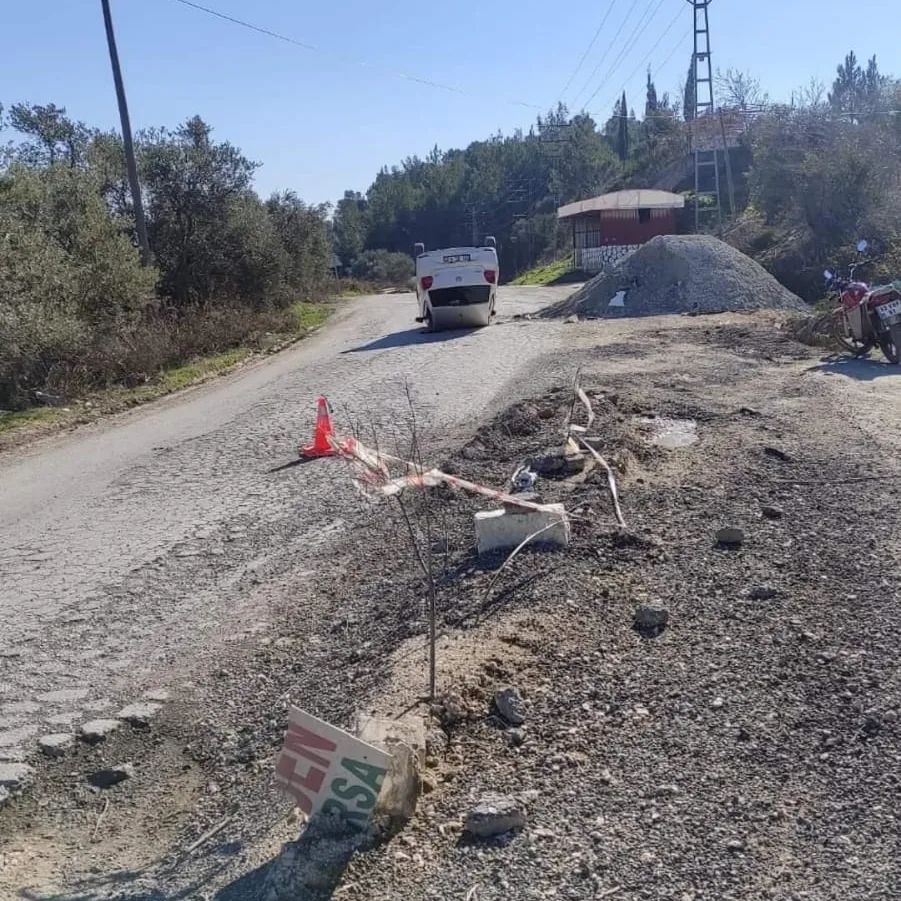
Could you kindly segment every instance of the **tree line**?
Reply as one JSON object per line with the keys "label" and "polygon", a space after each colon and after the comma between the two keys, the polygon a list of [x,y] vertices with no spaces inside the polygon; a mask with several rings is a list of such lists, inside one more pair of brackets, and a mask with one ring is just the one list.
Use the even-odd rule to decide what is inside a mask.
{"label": "tree line", "polygon": [[327,206],[307,205],[290,191],[261,200],[251,188],[256,165],[228,142],[215,140],[209,126],[197,116],[174,129],[156,128],[137,133],[135,143],[154,265],[142,267],[135,245],[133,212],[121,138],[74,120],[59,106],[18,103],[0,114],[19,137],[3,148],[0,160],[0,408],[13,409],[33,404],[36,391],[67,394],[116,382],[141,383],[163,368],[188,357],[258,340],[264,333],[292,331],[292,303],[302,298],[320,299],[326,288],[332,252]]}
{"label": "tree line", "polygon": [[[563,204],[620,188],[658,186],[685,193],[690,201],[694,185],[690,151],[699,126],[692,67],[684,85],[674,96],[659,92],[650,71],[638,113],[624,93],[604,123],[560,105],[526,129],[472,143],[464,149],[432,150],[425,159],[413,156],[380,171],[366,193],[347,191],[335,207],[334,232],[337,255],[347,267],[375,254],[408,254],[418,240],[431,247],[469,244],[490,234],[498,238],[502,269],[508,278],[533,264],[567,253],[571,240],[557,224],[556,209]],[[862,230],[890,246],[901,214],[898,189],[901,88],[897,79],[881,73],[875,56],[862,66],[853,51],[840,63],[831,90],[814,82],[797,92],[790,104],[773,104],[755,76],[731,69],[716,74],[717,107],[744,124],[738,146],[729,151],[737,182],[735,218],[722,233],[762,259],[806,297],[814,293],[821,261],[849,245]],[[771,258],[764,252],[791,233],[799,251]]]}

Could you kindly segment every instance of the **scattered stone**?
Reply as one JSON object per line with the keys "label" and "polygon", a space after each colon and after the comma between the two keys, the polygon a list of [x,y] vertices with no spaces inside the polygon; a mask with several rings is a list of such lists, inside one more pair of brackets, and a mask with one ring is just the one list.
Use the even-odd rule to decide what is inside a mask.
{"label": "scattered stone", "polygon": [[116,718],[127,722],[134,726],[142,727],[147,726],[152,718],[158,713],[161,708],[161,704],[150,702],[139,702],[125,707],[116,714]]}
{"label": "scattered stone", "polygon": [[516,688],[506,688],[497,692],[495,699],[495,705],[502,718],[514,726],[521,726],[525,721],[526,712],[525,703]]}
{"label": "scattered stone", "polygon": [[769,586],[756,586],[749,591],[749,599],[757,601],[763,601],[772,599],[778,596],[778,592],[776,589]]}
{"label": "scattered stone", "polygon": [[56,733],[43,736],[38,741],[38,745],[42,753],[49,757],[55,758],[63,756],[67,750],[71,748],[74,743],[75,737],[72,733]]}
{"label": "scattered stone", "polygon": [[577,324],[580,320],[578,315],[571,315],[564,319],[564,324]]}
{"label": "scattered stone", "polygon": [[170,694],[166,689],[153,689],[145,693],[143,697],[146,701],[163,703],[170,699]]}
{"label": "scattered stone", "polygon": [[736,853],[744,851],[746,848],[746,844],[743,840],[737,839],[730,839],[726,844],[726,849],[731,852]]}
{"label": "scattered stone", "polygon": [[610,785],[614,783],[614,778],[611,772],[608,768],[604,768],[601,772],[599,777],[601,782],[606,785]]}
{"label": "scattered stone", "polygon": [[783,450],[773,447],[765,447],[764,450],[765,455],[784,462],[790,462],[792,458]]}
{"label": "scattered stone", "polygon": [[519,747],[524,744],[526,736],[524,730],[517,728],[506,730],[505,734],[505,738],[509,745],[513,747]]}
{"label": "scattered stone", "polygon": [[107,737],[121,726],[121,721],[117,719],[96,719],[88,722],[82,725],[80,731],[80,737],[89,744],[97,744],[104,741]]}
{"label": "scattered stone", "polygon": [[421,780],[421,790],[423,794],[430,794],[435,791],[437,787],[437,783],[433,777],[429,774],[422,774],[420,778]]}
{"label": "scattered stone", "polygon": [[12,762],[0,763],[0,789],[5,789],[12,794],[20,791],[29,785],[34,776],[34,771],[32,767],[24,763]]}
{"label": "scattered stone", "polygon": [[8,789],[4,787],[0,786],[0,809],[2,809],[6,802],[10,799],[11,795]]}
{"label": "scattered stone", "polygon": [[475,837],[486,838],[523,828],[526,823],[526,812],[522,804],[511,796],[493,795],[486,795],[478,803],[467,815],[464,828],[467,833]]}
{"label": "scattered stone", "polygon": [[715,709],[719,709],[725,706],[725,700],[721,697],[716,697],[711,704],[711,707]]}
{"label": "scattered stone", "polygon": [[81,714],[76,711],[71,711],[47,717],[47,721],[49,725],[71,727],[74,722],[80,718]]}
{"label": "scattered stone", "polygon": [[35,724],[27,724],[18,727],[0,731],[0,749],[7,750],[21,745],[36,736],[39,731],[39,726]]}
{"label": "scattered stone", "polygon": [[717,543],[721,546],[726,547],[739,547],[745,542],[745,534],[741,529],[733,527],[727,527],[717,531],[716,536]]}
{"label": "scattered stone", "polygon": [[669,619],[669,612],[666,608],[649,605],[641,605],[634,611],[633,628],[645,638],[656,638],[665,630]]}
{"label": "scattered stone", "polygon": [[67,703],[82,700],[87,697],[89,692],[87,688],[79,688],[77,689],[64,689],[48,692],[37,697],[40,701],[48,703]]}
{"label": "scattered stone", "polygon": [[39,704],[30,701],[4,702],[3,709],[5,714],[14,715],[32,714],[40,711],[41,707]]}
{"label": "scattered stone", "polygon": [[772,520],[779,520],[783,518],[784,514],[783,510],[774,506],[766,505],[761,508],[762,515],[767,519]]}
{"label": "scattered stone", "polygon": [[95,787],[103,790],[108,789],[134,776],[135,772],[133,765],[130,762],[112,767],[99,770],[89,774],[88,781]]}

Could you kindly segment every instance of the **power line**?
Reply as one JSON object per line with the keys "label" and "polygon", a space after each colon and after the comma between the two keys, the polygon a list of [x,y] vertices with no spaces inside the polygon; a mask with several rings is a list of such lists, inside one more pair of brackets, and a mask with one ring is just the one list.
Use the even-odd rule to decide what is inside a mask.
{"label": "power line", "polygon": [[616,4],[617,0],[611,0],[606,12],[594,35],[583,53],[576,67],[570,76],[566,84],[560,93],[559,98],[562,103],[566,93],[582,67],[589,53],[594,46],[613,10]]}
{"label": "power line", "polygon": [[654,16],[667,0],[658,0],[657,5],[653,7],[653,0],[651,0],[645,13],[639,20],[635,28],[617,57],[593,93],[585,102],[586,107],[593,101],[604,85],[613,75],[637,43],[642,34],[646,31]]}
{"label": "power line", "polygon": [[599,57],[598,61],[574,99],[574,106],[592,82],[594,77],[603,64],[607,55],[611,51],[617,40],[638,4],[639,0],[633,0],[625,17],[603,53]]}
{"label": "power line", "polygon": [[[419,75],[369,62],[361,59],[342,55],[262,26],[226,14],[191,0],[174,0],[176,2],[214,17],[317,54],[387,74],[393,77],[465,96],[484,97],[484,91],[477,91],[433,80]],[[514,99],[504,99],[509,104],[533,109],[544,110],[542,106]]]}
{"label": "power line", "polygon": [[[617,98],[632,84],[633,80],[638,72],[650,59],[676,23],[681,17],[682,11],[678,10],[673,18],[667,27],[647,54],[627,78],[622,87],[616,94]],[[657,67],[658,72],[666,66],[673,56],[681,47],[685,40],[691,32],[691,29],[687,29],[682,36],[662,62]],[[601,114],[600,107],[597,115]]]}

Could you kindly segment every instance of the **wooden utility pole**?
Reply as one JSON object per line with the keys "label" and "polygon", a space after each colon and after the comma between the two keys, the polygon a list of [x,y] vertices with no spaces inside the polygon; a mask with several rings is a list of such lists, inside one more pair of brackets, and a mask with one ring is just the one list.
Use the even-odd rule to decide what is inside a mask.
{"label": "wooden utility pole", "polygon": [[127,173],[132,196],[138,241],[142,265],[150,265],[151,257],[134,149],[129,115],[113,27],[109,0],[101,0],[110,57],[120,115]]}

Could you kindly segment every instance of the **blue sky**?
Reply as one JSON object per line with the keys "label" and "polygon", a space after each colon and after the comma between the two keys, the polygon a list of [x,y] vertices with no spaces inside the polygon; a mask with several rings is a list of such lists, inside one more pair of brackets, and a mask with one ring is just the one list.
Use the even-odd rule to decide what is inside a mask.
{"label": "blue sky", "polygon": [[[246,30],[171,0],[111,0],[134,126],[172,125],[197,112],[212,125],[218,138],[230,140],[263,165],[256,178],[260,193],[290,187],[310,202],[334,201],[347,188],[366,190],[379,167],[431,149],[461,146],[500,130],[528,127],[539,110],[555,103],[609,7],[610,0],[573,0],[555,5],[544,0],[494,0],[490,3],[438,4],[420,0],[254,0],[197,0],[204,5],[319,47],[317,53]],[[852,46],[861,58],[876,53],[887,71],[899,56],[901,5],[897,0],[756,0],[713,0],[710,8],[714,66],[740,68],[756,74],[774,99],[786,99],[813,75],[831,83],[836,64]],[[64,104],[72,116],[101,127],[119,127],[99,0],[57,0],[48,4],[14,0],[4,5],[4,50],[0,57],[0,103],[23,101]],[[563,99],[581,104],[594,94],[588,109],[604,119],[625,84],[630,104],[641,107],[645,58],[660,40],[650,59],[659,90],[677,90],[689,63],[691,11],[685,0],[616,0],[592,52]],[[463,89],[456,93],[397,77],[386,70],[398,70]],[[616,66],[616,55],[633,33],[636,41],[625,59]],[[607,51],[622,22],[623,27],[614,52]]]}

